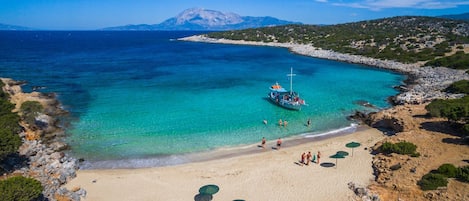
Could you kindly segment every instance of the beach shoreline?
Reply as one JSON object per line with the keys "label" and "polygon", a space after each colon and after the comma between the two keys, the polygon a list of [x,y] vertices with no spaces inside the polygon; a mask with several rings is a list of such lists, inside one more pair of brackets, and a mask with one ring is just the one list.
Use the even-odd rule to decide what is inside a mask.
{"label": "beach shoreline", "polygon": [[[193,200],[201,186],[208,184],[214,184],[219,186],[221,190],[214,196],[214,200],[233,200],[237,199],[254,200],[302,200],[312,198],[316,200],[328,200],[332,194],[339,200],[353,200],[355,196],[348,186],[349,182],[365,187],[374,180],[373,171],[371,166],[372,156],[369,148],[386,137],[379,130],[367,127],[363,127],[351,134],[341,135],[283,147],[279,150],[272,149],[274,142],[269,142],[265,149],[258,147],[251,147],[257,151],[251,154],[244,154],[199,162],[194,162],[172,166],[132,169],[106,169],[78,170],[76,178],[66,185],[69,189],[80,188],[86,189],[87,195],[83,200]],[[319,164],[313,162],[308,166],[299,164],[300,153],[310,151],[315,155],[320,150],[322,156]],[[340,159],[335,167],[326,167],[330,164],[336,164],[336,160],[328,157],[339,151],[346,151],[351,154],[344,159]],[[345,144],[352,141],[362,142],[361,146],[354,149],[352,158],[350,148],[346,148]]]}
{"label": "beach shoreline", "polygon": [[[84,170],[115,169],[133,169],[157,167],[172,166],[181,165],[190,163],[211,161],[226,158],[238,157],[243,155],[254,154],[261,152],[261,138],[258,143],[246,144],[233,146],[221,147],[205,151],[182,154],[174,154],[170,155],[135,159],[109,160],[90,161],[86,160],[80,162],[80,169]],[[307,132],[292,136],[283,138],[282,139],[284,147],[298,146],[299,145],[321,140],[347,135],[352,135],[356,132],[371,128],[369,126],[352,123],[347,127],[327,131],[319,133],[311,132]],[[270,138],[266,136],[267,140],[265,149],[275,149],[275,143],[278,138]]]}

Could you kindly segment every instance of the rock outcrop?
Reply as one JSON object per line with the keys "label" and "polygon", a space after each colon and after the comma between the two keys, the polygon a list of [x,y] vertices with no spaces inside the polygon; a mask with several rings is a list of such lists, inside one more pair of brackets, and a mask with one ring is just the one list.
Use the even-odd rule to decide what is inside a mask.
{"label": "rock outcrop", "polygon": [[86,196],[86,191],[80,188],[71,191],[62,186],[68,181],[76,176],[76,171],[78,168],[78,164],[77,160],[66,155],[63,151],[67,149],[67,144],[62,141],[64,131],[60,126],[59,117],[67,113],[62,108],[59,101],[56,98],[54,94],[46,94],[37,92],[27,93],[23,93],[21,89],[23,82],[19,82],[9,79],[1,78],[5,85],[2,89],[10,95],[10,101],[15,104],[14,112],[19,112],[22,103],[29,101],[37,101],[43,106],[44,112],[38,115],[35,120],[38,125],[32,126],[24,122],[20,122],[24,132],[19,133],[23,140],[23,144],[19,149],[19,158],[11,158],[6,161],[8,167],[14,170],[13,174],[34,178],[41,182],[42,186],[44,187],[43,196],[49,200],[80,200],[80,197]]}

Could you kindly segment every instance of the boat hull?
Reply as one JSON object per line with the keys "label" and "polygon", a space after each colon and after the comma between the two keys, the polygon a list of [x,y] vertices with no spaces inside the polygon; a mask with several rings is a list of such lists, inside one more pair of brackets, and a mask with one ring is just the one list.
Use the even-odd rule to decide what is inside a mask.
{"label": "boat hull", "polygon": [[280,98],[284,96],[285,95],[290,93],[286,92],[288,93],[278,93],[272,92],[268,94],[268,99],[273,103],[281,107],[292,110],[301,110],[302,104],[299,103],[299,101],[291,101]]}

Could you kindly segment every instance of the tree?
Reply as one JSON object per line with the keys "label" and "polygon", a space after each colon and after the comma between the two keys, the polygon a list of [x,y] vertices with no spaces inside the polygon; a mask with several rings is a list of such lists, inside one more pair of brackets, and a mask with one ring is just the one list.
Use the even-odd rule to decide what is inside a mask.
{"label": "tree", "polygon": [[0,161],[4,159],[5,157],[9,155],[17,152],[22,143],[21,138],[17,134],[5,129],[0,129]]}
{"label": "tree", "polygon": [[37,199],[42,194],[43,188],[40,182],[34,179],[21,176],[16,176],[0,181],[0,200],[9,201],[29,201]]}

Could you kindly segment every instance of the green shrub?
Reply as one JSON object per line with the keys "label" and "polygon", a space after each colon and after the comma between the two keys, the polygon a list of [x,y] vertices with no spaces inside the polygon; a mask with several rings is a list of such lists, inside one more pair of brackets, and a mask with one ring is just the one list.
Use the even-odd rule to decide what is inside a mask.
{"label": "green shrub", "polygon": [[416,153],[416,148],[418,147],[414,144],[409,142],[399,142],[395,144],[389,142],[385,142],[380,148],[381,152],[385,153],[386,154],[394,153],[408,155],[415,157],[420,156],[420,154]]}
{"label": "green shrub", "polygon": [[410,155],[414,153],[415,153],[417,146],[415,144],[408,142],[399,142],[395,144],[395,148],[394,152],[400,154]]}
{"label": "green shrub", "polygon": [[453,121],[459,121],[464,120],[469,117],[469,96],[465,96],[462,98],[458,99],[454,99],[442,100],[438,99],[433,101],[424,108],[429,112],[429,114],[433,117],[445,117]]}
{"label": "green shrub", "polygon": [[469,80],[461,80],[453,83],[445,89],[446,92],[455,93],[460,93],[469,94]]}
{"label": "green shrub", "polygon": [[460,167],[458,170],[457,179],[464,182],[469,182],[469,166],[463,166],[465,167]]}
{"label": "green shrub", "polygon": [[438,187],[442,187],[447,186],[448,180],[447,182],[447,178],[443,175],[442,174],[429,173],[425,175],[424,175],[420,181],[418,181],[418,185],[420,186],[422,190],[436,190]]}
{"label": "green shrub", "polygon": [[39,102],[35,101],[26,101],[21,105],[20,110],[23,115],[23,119],[26,120],[24,121],[30,125],[35,125],[35,120],[39,113],[43,112],[43,107]]}
{"label": "green shrub", "polygon": [[449,178],[456,178],[456,177],[458,173],[459,169],[452,164],[442,164],[437,170],[438,173],[444,175]]}
{"label": "green shrub", "polygon": [[386,142],[382,144],[380,148],[380,151],[386,154],[394,153],[393,152],[393,148],[394,144],[389,142]]}
{"label": "green shrub", "polygon": [[30,201],[39,198],[43,190],[40,182],[34,179],[20,176],[16,176],[0,181],[0,200],[9,201]]}
{"label": "green shrub", "polygon": [[5,157],[9,155],[17,152],[19,147],[22,143],[21,139],[18,134],[10,132],[9,130],[0,128],[0,161],[2,161]]}

